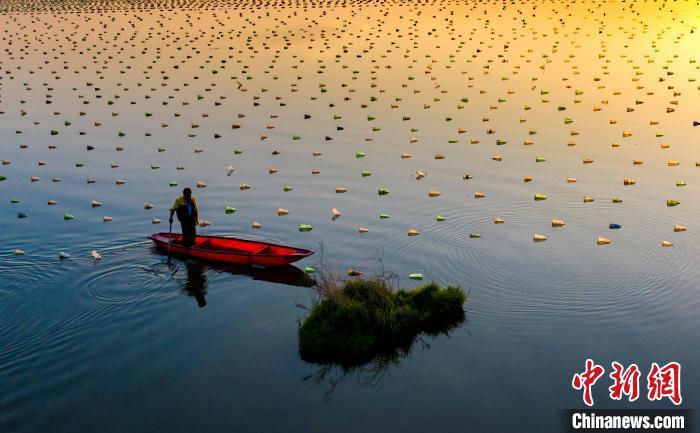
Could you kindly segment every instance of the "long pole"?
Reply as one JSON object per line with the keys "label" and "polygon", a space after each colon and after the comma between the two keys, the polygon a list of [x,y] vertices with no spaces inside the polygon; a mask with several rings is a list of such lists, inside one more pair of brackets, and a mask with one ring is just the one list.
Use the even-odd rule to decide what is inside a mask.
{"label": "long pole", "polygon": [[168,261],[170,258],[170,246],[171,242],[172,226],[172,221],[170,221],[169,223],[169,227],[168,246]]}

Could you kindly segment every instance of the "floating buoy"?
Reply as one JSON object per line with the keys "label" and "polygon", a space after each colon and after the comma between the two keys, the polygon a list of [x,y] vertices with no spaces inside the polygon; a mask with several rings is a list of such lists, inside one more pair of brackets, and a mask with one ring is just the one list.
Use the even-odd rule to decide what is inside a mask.
{"label": "floating buoy", "polygon": [[667,160],[667,165],[670,166],[678,166],[680,164],[679,161],[673,160],[669,160],[668,162]]}
{"label": "floating buoy", "polygon": [[331,209],[332,216],[332,220],[334,221],[338,219],[342,214],[338,209],[334,208]]}
{"label": "floating buoy", "polygon": [[471,233],[470,232],[469,237],[474,239],[482,237],[480,233]]}
{"label": "floating buoy", "polygon": [[442,194],[438,191],[436,191],[430,190],[428,194],[429,197],[437,197],[441,195]]}
{"label": "floating buoy", "polygon": [[64,213],[64,217],[63,215],[64,220],[73,220],[74,218],[74,216],[73,215],[68,213]]}
{"label": "floating buoy", "polygon": [[670,247],[674,245],[672,242],[668,241],[662,241],[661,243],[662,247]]}
{"label": "floating buoy", "polygon": [[598,245],[604,245],[609,244],[612,242],[608,239],[603,237],[598,237],[596,242],[597,242]]}
{"label": "floating buoy", "polygon": [[577,179],[576,178],[572,178],[570,177],[566,179],[567,183],[576,183],[577,181]]}
{"label": "floating buoy", "polygon": [[110,216],[103,216],[103,222],[110,222],[114,219]]}
{"label": "floating buoy", "polygon": [[63,260],[71,258],[71,256],[67,253],[63,252],[59,252],[58,255],[59,259]]}
{"label": "floating buoy", "polygon": [[308,224],[299,224],[298,229],[301,232],[308,232],[312,230],[312,226]]}
{"label": "floating buoy", "polygon": [[121,179],[117,179],[115,182],[117,186],[123,185],[127,182],[126,181]]}
{"label": "floating buoy", "polygon": [[424,276],[422,273],[412,273],[408,275],[408,278],[412,280],[419,280],[417,281],[423,280]]}
{"label": "floating buoy", "polygon": [[389,193],[390,192],[386,189],[384,188],[379,188],[378,191],[378,195],[382,196],[383,195],[388,195]]}
{"label": "floating buoy", "polygon": [[609,229],[620,229],[622,225],[614,223],[610,223],[609,225]]}
{"label": "floating buoy", "polygon": [[284,192],[287,192],[292,191],[293,187],[290,185],[286,184],[282,186],[284,187],[282,188]]}
{"label": "floating buoy", "polygon": [[341,187],[339,186],[335,188],[335,192],[338,193],[343,193],[347,192],[348,189],[345,187]]}
{"label": "floating buoy", "polygon": [[628,179],[627,178],[623,179],[623,185],[632,185],[636,184],[636,181],[632,179]]}
{"label": "floating buoy", "polygon": [[21,250],[17,249],[14,251],[14,255],[17,256],[24,256],[25,254],[25,252]]}
{"label": "floating buoy", "polygon": [[534,196],[534,200],[538,201],[541,200],[546,200],[547,198],[547,196],[542,194],[535,194]]}
{"label": "floating buoy", "polygon": [[505,220],[501,218],[495,218],[493,222],[495,223],[493,224],[504,224],[505,222]]}
{"label": "floating buoy", "polygon": [[485,194],[481,192],[475,192],[474,194],[474,198],[478,199],[480,198],[484,198],[485,196]]}
{"label": "floating buoy", "polygon": [[96,261],[98,261],[102,259],[102,257],[97,251],[93,250],[90,254]]}
{"label": "floating buoy", "polygon": [[408,229],[407,234],[409,236],[415,236],[419,234],[419,231],[414,229]]}
{"label": "floating buoy", "polygon": [[277,215],[280,216],[284,216],[289,214],[289,210],[282,208],[278,208],[277,211]]}
{"label": "floating buoy", "polygon": [[425,172],[418,170],[415,175],[416,176],[416,180],[420,180],[426,176],[427,174]]}
{"label": "floating buoy", "polygon": [[94,200],[92,201],[91,202],[91,207],[95,208],[98,207],[102,206],[102,203],[98,201]]}
{"label": "floating buoy", "polygon": [[146,202],[145,204],[144,202],[144,209],[147,210],[154,208],[154,205],[150,203]]}
{"label": "floating buoy", "polygon": [[674,225],[673,229],[675,233],[676,232],[682,232],[687,231],[687,227],[680,225]]}
{"label": "floating buoy", "polygon": [[257,222],[253,222],[251,225],[252,228],[255,229],[259,229],[263,226],[261,224]]}
{"label": "floating buoy", "polygon": [[613,198],[612,201],[614,203],[622,203],[623,201],[623,199],[619,198]]}
{"label": "floating buoy", "polygon": [[350,269],[347,271],[347,275],[350,276],[361,276],[362,274],[362,272],[356,270]]}
{"label": "floating buoy", "polygon": [[532,181],[533,179],[532,177],[528,176],[523,176],[523,182],[527,183]]}
{"label": "floating buoy", "polygon": [[441,222],[446,220],[447,219],[443,216],[439,215],[437,216],[436,217],[436,221]]}
{"label": "floating buoy", "polygon": [[225,214],[230,214],[235,213],[237,209],[234,207],[229,206],[225,206]]}
{"label": "floating buoy", "polygon": [[247,190],[251,188],[250,184],[242,183],[239,185],[240,190]]}
{"label": "floating buoy", "polygon": [[542,242],[547,240],[547,238],[545,235],[539,234],[534,234],[533,239],[534,242]]}
{"label": "floating buoy", "polygon": [[677,181],[676,184],[677,187],[682,187],[687,185],[686,182],[682,181]]}
{"label": "floating buoy", "polygon": [[316,269],[310,266],[306,266],[304,269],[304,272],[308,274],[315,273],[316,271]]}
{"label": "floating buoy", "polygon": [[592,197],[588,196],[584,196],[583,198],[583,202],[585,203],[589,202],[593,202],[595,200]]}
{"label": "floating buoy", "polygon": [[388,214],[384,213],[380,213],[379,216],[380,219],[387,219],[391,217]]}
{"label": "floating buoy", "polygon": [[234,171],[234,169],[232,165],[231,164],[227,164],[225,168],[227,176],[231,176]]}
{"label": "floating buoy", "polygon": [[673,199],[668,199],[666,202],[667,207],[671,207],[679,205],[681,203],[677,200]]}
{"label": "floating buoy", "polygon": [[198,226],[199,225],[201,227],[206,227],[210,225],[212,223],[206,220],[199,220]]}
{"label": "floating buoy", "polygon": [[554,218],[551,222],[551,226],[554,227],[563,227],[565,224],[565,222],[561,220],[555,219]]}

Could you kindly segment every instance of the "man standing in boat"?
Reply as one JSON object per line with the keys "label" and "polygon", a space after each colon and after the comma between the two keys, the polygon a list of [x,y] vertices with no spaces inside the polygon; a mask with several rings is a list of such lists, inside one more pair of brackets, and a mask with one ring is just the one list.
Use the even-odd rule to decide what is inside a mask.
{"label": "man standing in boat", "polygon": [[190,247],[195,244],[196,230],[196,226],[199,222],[198,217],[198,207],[196,198],[192,194],[192,190],[186,187],[183,191],[183,195],[177,198],[171,207],[169,221],[171,225],[173,221],[173,216],[176,212],[182,228],[182,244],[186,247]]}

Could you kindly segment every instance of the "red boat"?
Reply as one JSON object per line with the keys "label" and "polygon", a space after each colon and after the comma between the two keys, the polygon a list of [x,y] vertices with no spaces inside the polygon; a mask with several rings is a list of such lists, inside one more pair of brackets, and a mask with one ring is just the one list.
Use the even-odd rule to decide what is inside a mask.
{"label": "red boat", "polygon": [[147,237],[154,241],[157,247],[163,250],[169,250],[171,254],[187,256],[210,261],[230,263],[242,265],[252,265],[268,267],[288,265],[313,254],[313,251],[291,247],[256,241],[216,236],[196,236],[195,244],[189,248],[182,246],[182,235],[174,233],[170,235],[166,232],[151,234]]}

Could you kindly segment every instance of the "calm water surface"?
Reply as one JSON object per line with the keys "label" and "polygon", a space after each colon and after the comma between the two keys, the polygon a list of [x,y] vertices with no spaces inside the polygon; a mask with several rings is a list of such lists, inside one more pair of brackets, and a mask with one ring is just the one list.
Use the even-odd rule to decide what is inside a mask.
{"label": "calm water surface", "polygon": [[[693,2],[597,4],[479,4],[467,2],[395,3],[268,7],[245,3],[134,4],[10,2],[0,3],[0,158],[11,162],[0,167],[0,319],[0,432],[232,431],[302,432],[396,431],[553,432],[561,429],[559,410],[583,405],[569,381],[589,357],[608,367],[611,361],[639,364],[645,375],[651,362],[682,363],[684,407],[694,408],[698,400],[700,276],[698,250],[700,127],[696,57],[698,10]],[[282,271],[214,267],[159,255],[144,236],[167,229],[167,209],[183,186],[208,185],[195,190],[202,218],[212,223],[199,233],[236,235],[322,251],[324,262],[340,274],[351,268],[370,273],[381,266],[398,275],[403,288],[418,285],[406,276],[417,271],[442,284],[460,284],[468,290],[467,322],[452,335],[421,341],[402,362],[379,370],[374,365],[351,371],[301,362],[297,352],[297,325],[311,299],[303,267],[318,264],[319,254]],[[593,389],[597,407],[666,408],[669,403],[612,403],[602,382]],[[533,243],[534,233],[547,235],[547,242]],[[567,222],[563,228],[551,228],[552,218]],[[298,232],[301,223],[313,225],[313,232]],[[98,263],[88,255],[94,249],[104,257]],[[595,245],[598,236],[612,240],[610,245]],[[332,222],[331,207],[344,214]],[[59,250],[72,255],[59,261]],[[416,181],[417,169],[428,175]]]}

